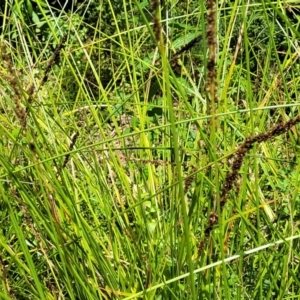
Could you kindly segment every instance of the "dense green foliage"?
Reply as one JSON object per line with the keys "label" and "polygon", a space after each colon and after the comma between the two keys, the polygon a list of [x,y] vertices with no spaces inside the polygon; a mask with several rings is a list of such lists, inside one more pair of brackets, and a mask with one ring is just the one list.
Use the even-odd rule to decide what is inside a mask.
{"label": "dense green foliage", "polygon": [[31,0],[17,1],[11,0],[0,3],[0,136],[0,299],[296,299],[300,292],[299,269],[299,227],[300,211],[299,182],[299,82],[300,78],[299,47],[300,31],[299,4],[267,1],[230,1],[218,3],[215,26],[209,16],[210,1],[127,1],[111,0],[69,1],[63,10],[57,1]]}

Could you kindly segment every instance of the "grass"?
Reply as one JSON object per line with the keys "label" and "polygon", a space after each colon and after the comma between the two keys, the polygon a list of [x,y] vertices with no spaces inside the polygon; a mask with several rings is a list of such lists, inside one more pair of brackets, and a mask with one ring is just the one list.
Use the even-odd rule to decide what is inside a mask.
{"label": "grass", "polygon": [[[299,101],[298,97],[299,69],[299,20],[291,24],[282,2],[274,3],[269,1],[245,3],[235,1],[230,7],[220,2],[216,14],[216,23],[207,20],[206,8],[187,2],[186,6],[172,1],[162,11],[157,0],[150,5],[136,1],[119,3],[108,1],[93,23],[70,13],[61,13],[58,17],[46,7],[38,19],[50,28],[41,38],[33,31],[35,27],[15,12],[5,21],[1,38],[1,77],[0,210],[0,268],[1,276],[0,299],[253,299],[296,299],[299,294],[299,223],[300,209],[299,186]],[[281,36],[284,51],[277,49]],[[7,5],[5,12],[7,17],[11,10]],[[109,16],[111,24],[103,26]],[[289,9],[298,9],[291,2]]]}

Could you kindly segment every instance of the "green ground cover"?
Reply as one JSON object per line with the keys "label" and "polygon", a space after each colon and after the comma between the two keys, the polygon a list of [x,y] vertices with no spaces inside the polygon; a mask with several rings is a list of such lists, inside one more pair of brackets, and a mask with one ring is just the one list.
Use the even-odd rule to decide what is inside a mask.
{"label": "green ground cover", "polygon": [[300,253],[299,234],[300,211],[299,182],[299,108],[300,55],[299,6],[298,2],[244,1],[161,1],[80,1],[70,10],[60,10],[39,0],[33,1],[4,1],[0,7],[0,134],[0,299],[243,299],[298,299],[300,293],[299,258]]}

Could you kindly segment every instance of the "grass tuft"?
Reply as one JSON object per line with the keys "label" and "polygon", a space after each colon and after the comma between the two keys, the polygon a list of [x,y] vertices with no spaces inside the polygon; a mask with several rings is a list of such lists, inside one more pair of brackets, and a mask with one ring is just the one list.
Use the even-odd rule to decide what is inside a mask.
{"label": "grass tuft", "polygon": [[52,7],[44,1],[6,1],[0,4],[1,53],[0,74],[0,223],[0,299],[274,299],[297,298],[299,294],[299,224],[300,212],[299,183],[299,47],[299,21],[297,4],[265,1],[231,2],[156,1],[84,1],[68,10]]}

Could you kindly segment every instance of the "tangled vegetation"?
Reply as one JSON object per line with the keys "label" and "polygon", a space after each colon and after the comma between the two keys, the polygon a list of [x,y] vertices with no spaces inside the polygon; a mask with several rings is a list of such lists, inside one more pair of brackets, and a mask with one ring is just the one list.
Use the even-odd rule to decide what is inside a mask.
{"label": "tangled vegetation", "polygon": [[0,157],[0,283],[0,299],[287,299],[297,298],[300,292],[299,271],[299,225],[300,215],[299,178],[299,131],[300,29],[299,4],[295,2],[247,1],[157,1],[83,0],[79,1],[11,0],[0,3],[0,126],[1,130]]}

